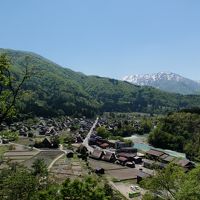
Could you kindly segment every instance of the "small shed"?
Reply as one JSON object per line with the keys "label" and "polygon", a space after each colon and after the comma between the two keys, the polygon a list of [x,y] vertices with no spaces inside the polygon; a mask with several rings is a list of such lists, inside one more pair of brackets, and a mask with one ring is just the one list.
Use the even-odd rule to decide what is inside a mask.
{"label": "small shed", "polygon": [[73,158],[74,154],[75,153],[71,150],[67,150],[66,153],[66,157],[69,158]]}
{"label": "small shed", "polygon": [[104,174],[105,172],[106,171],[102,168],[96,168],[95,171],[96,174]]}

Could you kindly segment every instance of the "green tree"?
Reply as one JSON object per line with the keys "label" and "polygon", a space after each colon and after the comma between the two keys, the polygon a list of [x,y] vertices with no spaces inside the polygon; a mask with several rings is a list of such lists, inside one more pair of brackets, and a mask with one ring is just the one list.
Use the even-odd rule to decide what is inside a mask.
{"label": "green tree", "polygon": [[197,168],[187,173],[186,177],[181,184],[181,186],[179,190],[176,195],[176,199],[179,200],[199,200],[200,198],[200,166],[197,167]]}
{"label": "green tree", "polygon": [[18,167],[16,167],[15,170],[11,169],[5,169],[0,172],[0,199],[5,200],[29,200],[35,196],[37,190],[38,184],[37,180],[29,171],[24,168]]}
{"label": "green tree", "polygon": [[143,133],[149,133],[151,131],[152,125],[151,120],[147,119],[142,119],[141,124],[142,130],[143,128]]}
{"label": "green tree", "polygon": [[54,148],[58,148],[60,143],[60,139],[58,135],[54,135],[50,137],[50,139],[54,147]]}
{"label": "green tree", "polygon": [[60,191],[60,185],[58,185],[54,183],[54,184],[49,185],[48,188],[46,188],[37,192],[37,195],[36,195],[34,200],[61,200],[63,199],[59,191]]}
{"label": "green tree", "polygon": [[28,56],[25,60],[25,63],[21,64],[24,65],[24,70],[19,79],[17,81],[17,76],[10,72],[11,64],[9,60],[5,54],[1,54],[0,57],[0,124],[6,119],[9,117],[13,116],[16,110],[15,107],[17,101],[19,97],[22,90],[22,86],[26,80],[30,77],[30,73],[28,69]]}
{"label": "green tree", "polygon": [[184,171],[179,167],[173,164],[170,164],[163,170],[158,171],[156,175],[155,176],[141,182],[142,186],[143,186],[154,194],[156,194],[163,199],[168,200],[176,199],[176,195],[180,188],[183,181],[184,181],[185,177]]}
{"label": "green tree", "polygon": [[124,139],[124,142],[130,146],[134,146],[132,145],[134,144],[132,140],[128,139]]}
{"label": "green tree", "polygon": [[103,138],[107,138],[111,135],[109,131],[103,126],[99,127],[98,127],[96,131],[97,131],[97,134]]}
{"label": "green tree", "polygon": [[177,151],[186,153],[187,158],[199,162],[200,160],[200,126],[199,128],[200,120],[200,115],[197,113],[189,113],[189,111],[187,112],[179,112],[171,113],[168,115],[161,118],[160,118],[158,123],[157,128],[153,129],[151,133],[149,135],[149,143],[156,147],[167,149],[175,150]]}
{"label": "green tree", "polygon": [[20,166],[16,164],[11,164],[10,168],[4,169],[0,171],[0,199],[3,200],[62,200],[61,195],[59,192],[60,190],[60,185],[59,185],[54,182],[50,183],[51,182],[45,182],[48,183],[44,186],[46,187],[41,187],[41,178],[40,174],[35,175],[29,170],[22,166]]}
{"label": "green tree", "polygon": [[148,192],[147,193],[146,192],[142,198],[142,200],[163,200],[163,199],[159,197]]}
{"label": "green tree", "polygon": [[47,166],[44,161],[43,159],[39,159],[35,160],[32,166],[33,170],[33,175],[37,176],[38,175],[42,177],[44,177],[48,175],[48,171]]}
{"label": "green tree", "polygon": [[199,200],[200,198],[200,166],[199,166],[187,173],[184,173],[182,169],[177,166],[173,164],[169,164],[166,169],[163,170],[158,172],[155,176],[145,180],[141,182],[141,186],[145,187],[149,192],[144,195],[143,200],[157,200],[161,199],[170,200]]}
{"label": "green tree", "polygon": [[91,176],[87,176],[89,177],[86,177],[82,180],[77,179],[73,180],[67,179],[63,184],[63,189],[62,187],[61,192],[63,199],[63,200],[67,199],[80,200],[97,200],[95,199],[102,200],[111,200],[112,198],[113,197],[109,196],[112,195],[112,193],[109,195],[108,192],[111,189],[106,186],[107,189],[105,190],[104,186],[104,182],[98,178]]}
{"label": "green tree", "polygon": [[18,132],[14,132],[9,130],[2,130],[0,133],[0,137],[5,138],[3,139],[8,139],[10,141],[14,141],[18,140],[19,135]]}

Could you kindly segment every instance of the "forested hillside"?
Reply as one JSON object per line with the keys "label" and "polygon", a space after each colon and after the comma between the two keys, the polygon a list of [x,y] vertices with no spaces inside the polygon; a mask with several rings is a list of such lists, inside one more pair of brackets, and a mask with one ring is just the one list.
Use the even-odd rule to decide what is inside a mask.
{"label": "forested hillside", "polygon": [[36,70],[36,76],[35,74],[24,84],[24,88],[27,92],[19,104],[21,112],[25,113],[29,113],[33,115],[45,116],[68,115],[85,115],[89,117],[93,116],[97,113],[105,111],[111,111],[130,112],[135,111],[139,112],[160,113],[165,113],[169,111],[176,110],[183,108],[192,107],[200,105],[200,96],[194,95],[187,96],[167,93],[150,87],[146,87],[136,86],[127,82],[120,81],[118,80],[93,76],[87,76],[81,73],[78,73],[66,68],[64,68],[36,54],[32,53],[5,49],[0,49],[0,53],[6,53],[11,60],[12,67],[12,71],[18,78],[25,65]]}
{"label": "forested hillside", "polygon": [[161,119],[156,129],[154,129],[152,133],[150,133],[149,137],[149,141],[153,146],[163,148],[184,152],[188,158],[198,161],[200,161],[200,110],[198,109],[196,109],[191,110],[186,110],[179,112],[172,113],[165,117]]}

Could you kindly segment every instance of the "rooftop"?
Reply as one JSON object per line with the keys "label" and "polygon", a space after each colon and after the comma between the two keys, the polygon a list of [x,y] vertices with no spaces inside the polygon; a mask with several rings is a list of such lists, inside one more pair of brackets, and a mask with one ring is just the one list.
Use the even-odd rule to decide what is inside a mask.
{"label": "rooftop", "polygon": [[161,155],[166,154],[164,152],[152,149],[151,149],[145,153],[151,155],[158,157],[163,156]]}

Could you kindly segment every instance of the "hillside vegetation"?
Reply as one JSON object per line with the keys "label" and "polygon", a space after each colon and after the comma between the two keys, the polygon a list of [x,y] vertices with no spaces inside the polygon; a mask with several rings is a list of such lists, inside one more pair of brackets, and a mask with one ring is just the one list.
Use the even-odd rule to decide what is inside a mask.
{"label": "hillside vegetation", "polygon": [[159,120],[159,123],[156,129],[154,129],[152,133],[150,133],[149,137],[149,141],[153,146],[168,149],[170,149],[186,153],[186,156],[191,159],[196,161],[200,161],[200,111],[198,108],[195,112],[195,110],[187,110],[180,112],[173,113]]}
{"label": "hillside vegetation", "polygon": [[176,94],[167,93],[150,87],[146,87],[136,86],[130,83],[108,78],[104,78],[96,76],[87,76],[81,73],[75,72],[69,69],[60,66],[36,54],[32,53],[5,49],[0,49],[0,53],[6,53],[11,60],[12,66],[12,71],[19,77],[24,65],[27,65],[34,68],[37,74],[24,84],[24,89],[27,93],[20,102],[19,107],[22,113],[29,113],[33,115],[44,116],[73,115],[84,115],[91,117],[100,112],[109,111],[132,112],[165,113],[173,110],[177,110],[182,108],[193,107],[200,105],[200,96],[196,95],[191,95],[187,96]]}

